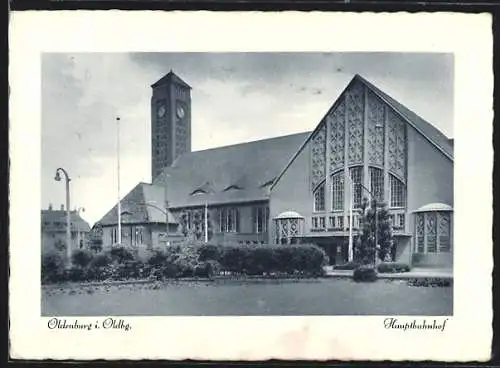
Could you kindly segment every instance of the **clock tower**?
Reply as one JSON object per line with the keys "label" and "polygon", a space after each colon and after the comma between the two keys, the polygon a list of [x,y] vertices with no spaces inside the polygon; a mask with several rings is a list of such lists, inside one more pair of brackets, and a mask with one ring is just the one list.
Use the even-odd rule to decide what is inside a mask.
{"label": "clock tower", "polygon": [[191,87],[171,71],[152,85],[151,112],[151,170],[153,179],[162,172],[163,168],[169,166],[174,162],[176,158],[183,154],[191,151]]}

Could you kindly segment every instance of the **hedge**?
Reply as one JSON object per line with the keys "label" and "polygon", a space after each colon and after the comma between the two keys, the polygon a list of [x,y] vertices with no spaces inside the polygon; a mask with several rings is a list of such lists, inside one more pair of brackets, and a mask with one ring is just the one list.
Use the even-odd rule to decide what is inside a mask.
{"label": "hedge", "polygon": [[323,267],[329,262],[326,254],[322,249],[315,245],[310,244],[290,245],[239,245],[216,246],[210,245],[203,245],[200,251],[204,254],[212,254],[208,259],[219,261],[222,270],[230,272],[234,274],[251,275],[265,275],[276,274],[314,276],[319,276],[323,275]]}
{"label": "hedge", "polygon": [[222,271],[228,272],[234,275],[273,276],[298,276],[317,277],[323,275],[323,266],[328,263],[328,258],[322,249],[314,245],[308,244],[279,246],[267,245],[231,245],[225,246],[210,244],[192,244],[186,243],[158,250],[150,251],[146,254],[129,250],[124,248],[115,248],[97,254],[83,250],[74,252],[72,258],[72,269],[64,270],[62,258],[56,254],[44,256],[42,267],[42,282],[123,280],[128,279],[142,279],[146,278],[159,279],[186,277],[212,277],[218,275]]}
{"label": "hedge", "polygon": [[377,267],[377,271],[380,273],[397,273],[408,272],[410,271],[410,267],[409,265],[405,263],[389,262],[382,262],[384,263],[380,263]]}
{"label": "hedge", "polygon": [[376,269],[371,266],[360,266],[354,270],[353,276],[353,280],[356,282],[373,282],[377,280],[377,274]]}

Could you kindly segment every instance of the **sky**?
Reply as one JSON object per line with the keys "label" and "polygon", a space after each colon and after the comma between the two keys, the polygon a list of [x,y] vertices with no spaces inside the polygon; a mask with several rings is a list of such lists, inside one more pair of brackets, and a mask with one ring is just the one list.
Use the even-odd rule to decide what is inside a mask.
{"label": "sky", "polygon": [[433,124],[449,137],[453,137],[453,92],[454,62],[452,54],[418,53],[82,53],[78,54],[48,53],[42,56],[42,160],[41,164],[42,208],[47,208],[51,203],[56,209],[66,202],[64,184],[53,179],[58,166],[66,169],[71,179],[71,209],[84,208],[80,215],[92,225],[117,203],[117,134],[116,117],[120,115],[120,192],[122,198],[139,182],[151,182],[150,102],[151,96],[151,85],[171,70],[192,87],[192,150],[198,150],[313,130],[355,74],[359,74]]}

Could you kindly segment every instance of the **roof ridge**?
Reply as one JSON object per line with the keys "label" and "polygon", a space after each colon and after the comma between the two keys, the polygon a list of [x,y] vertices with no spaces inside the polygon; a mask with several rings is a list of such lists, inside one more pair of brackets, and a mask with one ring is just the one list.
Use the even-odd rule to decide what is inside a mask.
{"label": "roof ridge", "polygon": [[301,132],[284,135],[267,138],[254,140],[250,141],[237,143],[228,145],[209,148],[190,152],[191,154],[194,153],[199,153],[214,150],[229,148],[250,144],[264,142],[266,142],[277,139],[276,140],[305,134],[309,134],[312,132],[310,131],[303,131],[305,132]]}
{"label": "roof ridge", "polygon": [[[405,105],[383,91],[372,83],[367,80],[357,73],[354,78],[359,80],[381,99],[383,100],[414,128],[453,161],[453,154],[451,145],[449,142],[450,137],[449,137],[433,124],[423,118]],[[436,133],[443,142],[438,142],[435,137],[430,136],[431,133],[425,129],[434,131],[432,133]],[[421,121],[420,125],[426,125],[424,126],[419,126],[419,122],[415,121],[415,117]],[[443,147],[443,143],[448,145],[451,147]]]}

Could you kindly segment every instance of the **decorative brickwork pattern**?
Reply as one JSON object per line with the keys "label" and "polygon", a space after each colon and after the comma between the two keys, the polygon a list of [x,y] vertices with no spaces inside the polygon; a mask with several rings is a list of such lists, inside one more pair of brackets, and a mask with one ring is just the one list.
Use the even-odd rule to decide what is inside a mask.
{"label": "decorative brickwork pattern", "polygon": [[368,163],[382,166],[384,162],[384,105],[382,101],[371,92],[368,93],[367,110],[368,108],[367,115],[367,141],[368,149],[367,153],[368,159]]}
{"label": "decorative brickwork pattern", "polygon": [[393,112],[389,110],[388,113],[388,168],[392,172],[404,182],[406,182],[406,165],[407,145],[406,124],[400,117]]}
{"label": "decorative brickwork pattern", "polygon": [[326,171],[326,125],[323,124],[321,128],[316,133],[312,140],[311,169],[311,177],[312,187],[314,188],[321,182],[325,179]]}
{"label": "decorative brickwork pattern", "polygon": [[355,164],[362,163],[363,159],[364,118],[364,87],[360,84],[356,82],[346,94],[346,109],[348,129],[347,128],[348,136],[348,164]]}
{"label": "decorative brickwork pattern", "polygon": [[332,113],[329,121],[330,125],[330,135],[329,139],[330,159],[330,172],[333,172],[342,167],[343,167],[344,163],[345,131],[345,103],[343,99],[338,105],[334,112]]}

